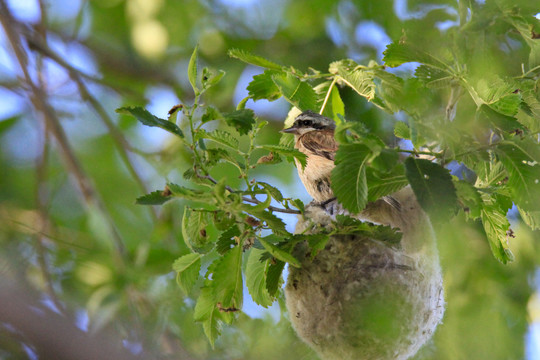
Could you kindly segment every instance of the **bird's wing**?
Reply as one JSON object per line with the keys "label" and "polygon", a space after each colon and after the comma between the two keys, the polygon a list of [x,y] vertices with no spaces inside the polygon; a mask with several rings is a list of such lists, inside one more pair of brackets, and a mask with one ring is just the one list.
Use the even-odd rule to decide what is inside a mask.
{"label": "bird's wing", "polygon": [[301,136],[299,140],[306,149],[315,155],[323,157],[329,160],[334,161],[335,156],[338,146],[334,138],[334,132],[329,130],[318,130],[309,132]]}

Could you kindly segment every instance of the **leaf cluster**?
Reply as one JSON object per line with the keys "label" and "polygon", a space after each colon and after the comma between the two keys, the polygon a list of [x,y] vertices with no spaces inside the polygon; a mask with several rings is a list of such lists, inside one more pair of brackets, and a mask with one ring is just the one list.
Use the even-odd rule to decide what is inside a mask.
{"label": "leaf cluster", "polygon": [[[189,63],[188,75],[195,97],[194,104],[177,106],[168,119],[161,119],[138,107],[125,107],[117,111],[134,115],[143,125],[159,127],[175,135],[191,155],[192,165],[184,174],[185,184],[168,183],[165,189],[140,197],[136,202],[146,205],[158,205],[177,198],[187,202],[182,221],[182,235],[191,253],[180,257],[173,265],[180,287],[188,294],[196,294],[195,285],[199,283],[195,314],[212,344],[219,334],[221,323],[231,323],[242,306],[244,281],[255,302],[267,308],[278,296],[285,264],[302,266],[292,253],[297,242],[307,242],[314,255],[324,247],[332,231],[309,235],[291,235],[277,212],[302,213],[304,206],[300,200],[287,198],[274,185],[251,178],[250,170],[285,160],[305,166],[306,157],[293,148],[290,135],[284,134],[279,144],[256,145],[259,132],[268,124],[256,118],[253,111],[244,107],[248,99],[273,101],[283,96],[292,106],[286,125],[301,111],[314,110],[334,120],[337,125],[335,136],[340,145],[332,174],[332,188],[339,202],[352,213],[358,213],[369,203],[410,185],[420,204],[435,224],[446,222],[460,212],[480,226],[496,258],[503,263],[513,260],[508,241],[512,233],[506,214],[516,204],[525,223],[533,229],[540,229],[540,151],[538,140],[540,112],[538,43],[530,39],[525,18],[511,10],[500,10],[496,21],[505,23],[509,32],[519,32],[523,43],[531,48],[528,63],[519,75],[504,78],[475,69],[470,49],[457,46],[463,41],[478,36],[476,12],[462,24],[452,40],[453,55],[444,42],[439,52],[425,53],[419,44],[406,36],[387,47],[382,64],[372,62],[364,66],[349,59],[332,62],[326,71],[311,69],[306,72],[279,64],[242,50],[230,50],[230,56],[265,70],[247,85],[248,94],[235,111],[226,113],[201,102],[201,96],[220,81],[224,73],[204,69],[199,71],[196,48]],[[349,89],[386,114],[401,112],[407,115],[407,121],[392,120],[395,138],[402,144],[410,144],[410,148],[390,147],[358,121],[346,121],[346,107],[341,95],[343,89]],[[346,217],[338,217],[335,228],[351,233],[357,232],[394,243],[399,242],[399,233],[387,228],[367,225]],[[211,170],[220,163],[231,163],[244,183],[236,188],[228,186],[226,178],[214,179]],[[397,75],[387,69],[411,62],[420,63],[413,76]],[[448,164],[457,164],[473,175],[450,174]],[[268,155],[254,159],[255,150],[269,151]],[[247,137],[248,146],[242,146],[239,137]],[[437,101],[445,98],[446,105]]]}

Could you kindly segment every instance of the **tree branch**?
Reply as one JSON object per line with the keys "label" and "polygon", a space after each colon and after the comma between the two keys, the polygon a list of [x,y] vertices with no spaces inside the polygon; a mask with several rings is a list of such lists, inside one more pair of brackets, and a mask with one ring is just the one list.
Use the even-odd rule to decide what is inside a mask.
{"label": "tree branch", "polygon": [[[302,213],[298,210],[288,209],[279,208],[272,206],[268,206],[268,210],[275,212],[285,213],[292,214],[300,214]],[[244,196],[242,198],[243,201],[257,205],[262,203],[261,201],[255,198],[251,198]],[[218,183],[214,178],[209,175],[205,175],[205,176],[198,175],[200,178],[208,180],[214,184]],[[233,193],[237,192],[229,186],[225,186],[226,189],[232,193]]]}
{"label": "tree branch", "polygon": [[55,138],[58,144],[68,171],[73,175],[77,182],[86,203],[95,205],[107,221],[116,246],[117,253],[119,260],[123,263],[122,259],[125,254],[125,250],[123,242],[104,205],[92,185],[91,181],[83,169],[79,161],[72,150],[66,135],[55,112],[51,107],[46,98],[47,97],[43,89],[35,84],[29,72],[27,67],[29,63],[27,55],[23,47],[19,37],[14,31],[19,28],[18,22],[14,20],[4,0],[0,0],[0,21],[21,68],[26,83],[30,89],[30,99],[34,107],[42,116],[46,124],[46,128]]}

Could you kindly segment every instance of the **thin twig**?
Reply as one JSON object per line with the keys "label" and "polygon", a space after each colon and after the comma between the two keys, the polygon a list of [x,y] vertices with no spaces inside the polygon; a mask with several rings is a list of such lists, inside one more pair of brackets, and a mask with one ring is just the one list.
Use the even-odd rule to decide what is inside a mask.
{"label": "thin twig", "polygon": [[[78,87],[81,98],[87,102],[93,108],[97,115],[106,126],[118,150],[120,155],[130,174],[135,180],[141,190],[145,193],[149,192],[141,177],[137,171],[130,156],[126,150],[131,148],[131,147],[126,139],[114,124],[114,123],[99,101],[92,95],[87,87],[78,73],[73,72],[67,69],[72,79]],[[155,221],[157,218],[156,210],[152,207],[148,207],[153,218]]]}
{"label": "thin twig", "polygon": [[25,29],[21,29],[21,33],[23,34],[31,49],[50,59],[69,72],[77,74],[80,77],[91,81],[114,89],[119,92],[127,94],[131,96],[140,97],[138,93],[128,88],[111,83],[101,78],[89,74],[74,67],[66,61],[49,47],[46,42],[38,38],[31,32]]}
{"label": "thin twig", "polygon": [[[302,213],[298,210],[288,209],[279,208],[272,206],[268,206],[267,209],[271,211],[276,212],[292,214],[300,214]],[[246,197],[242,197],[242,200],[249,203],[255,204],[257,205],[263,203],[257,199],[253,199]]]}
{"label": "thin twig", "polygon": [[[47,176],[49,145],[49,135],[46,123],[43,123],[42,136],[42,150],[36,160],[36,172],[35,201],[38,211],[40,231],[35,236],[35,244],[38,263],[44,280],[46,291],[49,297],[59,311],[63,312],[65,310],[63,305],[59,300],[54,289],[53,281],[48,265],[46,256],[47,252],[44,243],[46,238],[40,234],[50,231],[51,223],[47,208]],[[45,25],[47,17],[46,8],[40,0],[41,18],[38,27],[40,36],[45,39]],[[38,57],[36,62],[39,87],[46,88],[46,81],[43,75],[43,62],[41,57]]]}
{"label": "thin twig", "polygon": [[4,0],[0,0],[0,22],[4,29],[5,33],[18,61],[24,76],[24,79],[31,92],[30,97],[35,109],[42,115],[48,129],[55,138],[58,144],[68,170],[75,178],[78,184],[82,194],[87,204],[94,204],[108,222],[109,227],[115,243],[119,259],[122,264],[125,253],[123,242],[104,205],[92,185],[91,181],[84,171],[78,159],[73,152],[64,131],[56,114],[48,102],[44,90],[35,84],[27,68],[29,63],[27,55],[22,45],[19,36],[14,32],[18,27],[16,22],[13,18]]}
{"label": "thin twig", "polygon": [[442,156],[442,151],[441,153],[437,153],[430,151],[424,151],[410,150],[398,148],[396,148],[394,149],[398,152],[409,153],[415,155],[430,155],[438,158]]}
{"label": "thin twig", "polygon": [[[272,206],[268,206],[267,209],[274,212],[278,212],[292,214],[301,214],[300,210],[286,209],[279,208]],[[261,201],[255,198],[250,198],[243,196],[242,199],[243,201],[257,205],[262,203]],[[208,180],[214,184],[215,184],[219,183],[212,176],[208,175],[203,176],[199,175],[200,178]],[[229,192],[233,193],[237,192],[229,186],[225,186],[225,187]]]}

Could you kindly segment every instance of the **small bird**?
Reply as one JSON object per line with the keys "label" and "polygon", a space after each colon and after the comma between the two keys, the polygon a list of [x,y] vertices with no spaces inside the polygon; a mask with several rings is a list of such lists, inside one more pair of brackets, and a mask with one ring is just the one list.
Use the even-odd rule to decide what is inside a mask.
{"label": "small bird", "polygon": [[[313,198],[317,202],[323,207],[327,204],[336,199],[331,188],[331,172],[334,167],[335,155],[338,149],[338,144],[334,139],[335,122],[331,119],[309,110],[307,110],[297,116],[292,126],[286,129],[281,130],[281,132],[294,134],[295,138],[295,148],[304,153],[307,157],[307,163],[304,169],[296,159],[296,164],[300,178],[307,191]],[[400,206],[399,202],[390,196],[386,196],[381,199],[399,210]]]}

